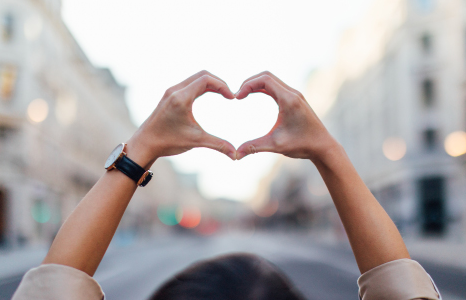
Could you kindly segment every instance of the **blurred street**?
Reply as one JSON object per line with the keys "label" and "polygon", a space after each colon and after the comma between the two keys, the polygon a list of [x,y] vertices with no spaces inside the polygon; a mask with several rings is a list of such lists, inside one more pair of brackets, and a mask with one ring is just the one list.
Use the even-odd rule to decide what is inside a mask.
{"label": "blurred street", "polygon": [[[359,275],[356,263],[348,246],[344,245],[332,247],[318,244],[307,238],[294,233],[289,235],[281,234],[256,234],[249,236],[234,234],[212,237],[175,236],[159,238],[155,241],[143,242],[127,247],[112,247],[108,252],[95,276],[105,292],[108,300],[146,299],[159,285],[172,275],[195,261],[224,253],[235,252],[250,252],[258,254],[270,260],[281,268],[308,299],[357,299],[357,286],[356,281]],[[433,278],[441,291],[444,300],[457,300],[466,299],[466,270],[442,266],[420,260],[423,265]],[[9,299],[21,278],[21,274],[16,274],[0,279],[0,300]],[[11,260],[11,264],[19,264]]]}
{"label": "blurred street", "polygon": [[[203,69],[219,76],[235,91],[247,77],[267,69],[302,94],[332,136],[341,144],[361,178],[399,229],[413,258],[421,263],[439,287],[444,300],[466,300],[466,34],[466,0],[412,0],[244,1],[226,2],[210,0],[200,6],[194,1],[0,0],[0,300],[10,299],[26,271],[39,265],[64,221],[104,173],[104,164],[115,146],[130,139],[170,86]],[[145,299],[168,278],[192,263],[224,253],[246,252],[259,254],[280,267],[308,299],[357,299],[359,271],[346,238],[345,230],[329,190],[317,168],[309,159],[294,159],[273,153],[263,153],[234,162],[212,149],[199,148],[184,154],[156,159],[152,182],[144,189],[138,189],[124,214],[114,238],[95,276],[110,300]],[[279,113],[287,109],[261,92],[240,101],[220,100],[211,92],[193,103],[192,116],[206,132],[230,142],[237,149],[243,142],[256,139],[286,123]]]}

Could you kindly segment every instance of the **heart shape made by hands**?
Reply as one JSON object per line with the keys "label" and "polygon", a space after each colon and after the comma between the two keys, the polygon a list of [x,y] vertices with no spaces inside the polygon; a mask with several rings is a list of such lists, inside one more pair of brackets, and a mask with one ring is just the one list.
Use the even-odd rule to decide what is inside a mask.
{"label": "heart shape made by hands", "polygon": [[235,99],[231,100],[223,98],[220,94],[208,93],[195,100],[193,107],[193,114],[196,120],[203,129],[207,132],[231,143],[236,149],[245,142],[251,140],[258,138],[268,133],[276,123],[278,115],[278,106],[274,100],[270,96],[260,93],[254,94],[250,94],[247,98],[240,100]]}

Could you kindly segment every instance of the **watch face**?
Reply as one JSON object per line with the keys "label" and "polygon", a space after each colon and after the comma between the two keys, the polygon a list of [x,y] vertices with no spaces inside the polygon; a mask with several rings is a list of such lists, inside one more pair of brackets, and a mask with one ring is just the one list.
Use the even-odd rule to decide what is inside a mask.
{"label": "watch face", "polygon": [[105,169],[107,169],[113,165],[123,151],[125,144],[123,143],[121,144],[119,144],[112,152],[108,158],[105,164]]}

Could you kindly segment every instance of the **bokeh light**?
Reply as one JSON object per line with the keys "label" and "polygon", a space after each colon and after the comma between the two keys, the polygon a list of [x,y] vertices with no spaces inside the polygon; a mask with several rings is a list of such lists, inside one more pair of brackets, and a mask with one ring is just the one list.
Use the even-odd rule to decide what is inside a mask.
{"label": "bokeh light", "polygon": [[30,120],[35,123],[39,123],[43,121],[47,118],[49,110],[48,103],[44,100],[39,98],[32,101],[29,105],[27,110],[27,114]]}
{"label": "bokeh light", "polygon": [[179,222],[177,217],[178,213],[178,209],[176,207],[172,206],[166,206],[162,205],[158,207],[157,212],[158,217],[161,222],[166,225],[171,226],[177,225]]}
{"label": "bokeh light", "polygon": [[194,207],[189,207],[191,208],[183,208],[182,211],[182,215],[179,221],[179,225],[186,228],[194,228],[198,226],[201,221],[201,212],[198,208]]}
{"label": "bokeh light", "polygon": [[200,224],[197,228],[196,226],[196,230],[199,234],[206,235],[211,235],[215,233],[219,230],[220,225],[219,222],[213,219],[208,219]]}
{"label": "bokeh light", "polygon": [[406,143],[403,138],[397,137],[388,137],[383,143],[383,152],[386,158],[392,161],[397,161],[403,158],[405,155],[407,151],[407,147]]}
{"label": "bokeh light", "polygon": [[31,213],[34,220],[39,223],[47,223],[51,218],[51,214],[52,216],[51,210],[48,204],[43,201],[36,201],[32,207],[31,209]]}
{"label": "bokeh light", "polygon": [[449,155],[453,157],[457,157],[466,154],[466,132],[461,131],[457,131],[450,134],[446,137],[444,145],[446,151]]}

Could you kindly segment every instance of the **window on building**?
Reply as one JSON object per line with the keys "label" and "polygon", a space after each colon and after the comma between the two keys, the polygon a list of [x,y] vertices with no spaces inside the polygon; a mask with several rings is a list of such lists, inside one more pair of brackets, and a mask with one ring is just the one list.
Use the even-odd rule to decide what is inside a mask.
{"label": "window on building", "polygon": [[435,96],[435,89],[433,80],[429,79],[425,79],[422,83],[422,94],[423,102],[426,107],[430,107],[434,104]]}
{"label": "window on building", "polygon": [[421,43],[422,51],[426,54],[430,54],[432,51],[432,37],[430,34],[426,33],[421,36]]}
{"label": "window on building", "polygon": [[11,99],[14,93],[17,77],[17,71],[16,67],[9,65],[0,65],[0,98],[5,101]]}
{"label": "window on building", "polygon": [[423,12],[430,12],[433,10],[435,3],[435,1],[433,0],[416,0],[418,9]]}
{"label": "window on building", "polygon": [[12,15],[10,14],[5,14],[2,18],[1,22],[1,26],[2,32],[1,31],[3,41],[6,42],[7,42],[11,40],[13,36],[14,26],[14,20]]}
{"label": "window on building", "polygon": [[0,140],[3,140],[7,138],[9,134],[9,128],[5,126],[0,125]]}
{"label": "window on building", "polygon": [[419,183],[420,193],[420,206],[421,224],[422,232],[427,235],[440,235],[444,234],[446,225],[445,206],[444,178],[440,177],[430,177],[421,179]]}
{"label": "window on building", "polygon": [[423,136],[424,148],[429,151],[434,151],[437,145],[437,131],[433,129],[428,129],[423,132]]}

